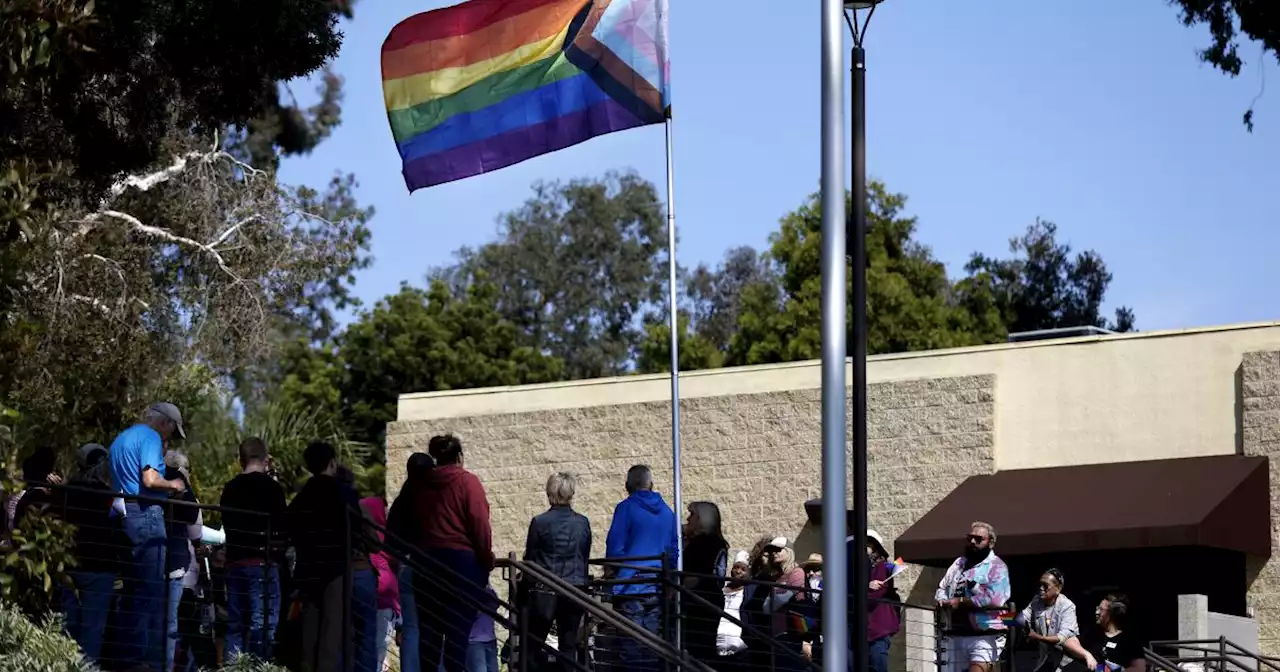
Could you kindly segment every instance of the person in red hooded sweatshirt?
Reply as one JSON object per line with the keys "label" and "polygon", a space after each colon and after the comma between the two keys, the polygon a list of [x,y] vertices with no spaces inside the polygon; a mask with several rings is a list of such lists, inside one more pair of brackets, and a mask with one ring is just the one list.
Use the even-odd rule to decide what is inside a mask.
{"label": "person in red hooded sweatshirt", "polygon": [[421,671],[435,671],[442,662],[445,672],[464,672],[471,628],[478,614],[477,605],[483,603],[489,574],[494,566],[489,505],[485,491],[478,477],[463,467],[463,449],[458,437],[448,434],[430,439],[428,451],[437,464],[413,494],[414,504],[411,508],[417,518],[410,539],[424,554],[420,576],[414,576],[416,604],[419,621],[419,658]]}

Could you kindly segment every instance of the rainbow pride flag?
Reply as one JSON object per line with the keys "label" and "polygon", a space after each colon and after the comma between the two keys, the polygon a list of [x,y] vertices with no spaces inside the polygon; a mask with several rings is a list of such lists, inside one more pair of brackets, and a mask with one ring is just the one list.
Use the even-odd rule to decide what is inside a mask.
{"label": "rainbow pride flag", "polygon": [[669,62],[667,52],[667,0],[473,0],[457,5],[412,16],[394,27],[382,46],[383,91],[392,133],[402,158],[404,179],[410,191],[493,171],[609,133],[666,121],[669,116]]}
{"label": "rainbow pride flag", "polygon": [[897,557],[896,559],[888,563],[890,572],[886,580],[892,579],[903,573],[908,568],[908,564],[901,557]]}

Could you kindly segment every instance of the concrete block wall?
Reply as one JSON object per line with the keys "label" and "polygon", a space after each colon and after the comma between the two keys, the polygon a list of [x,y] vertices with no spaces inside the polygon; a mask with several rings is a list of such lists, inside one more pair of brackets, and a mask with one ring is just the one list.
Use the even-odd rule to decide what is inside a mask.
{"label": "concrete block wall", "polygon": [[1280,655],[1280,526],[1280,518],[1275,514],[1280,497],[1280,350],[1245,353],[1239,373],[1239,443],[1244,455],[1269,456],[1272,515],[1272,556],[1268,561],[1251,560],[1249,570],[1250,583],[1248,599],[1259,625],[1258,640],[1263,655]]}
{"label": "concrete block wall", "polygon": [[[644,462],[654,468],[657,490],[671,502],[670,408],[668,403],[629,404],[391,423],[388,428],[388,496],[394,497],[403,481],[405,460],[437,433],[452,432],[463,440],[466,465],[484,481],[490,499],[496,553],[521,552],[531,517],[546,509],[544,482],[555,471],[575,472],[581,479],[575,507],[591,519],[594,534],[593,555],[602,555],[613,508],[625,495],[624,474],[631,465]],[[821,531],[806,523],[804,501],[821,496],[820,389],[686,399],[681,402],[684,501],[711,500],[721,508],[725,533],[733,549],[748,548],[762,535],[794,537],[800,558],[821,548]],[[994,471],[995,376],[975,375],[874,384],[869,391],[869,513],[871,526],[891,542],[968,476]],[[913,569],[897,580],[899,590],[908,601],[930,601],[933,584],[913,590],[919,573]],[[903,649],[906,637],[899,637],[897,656],[925,657],[927,650]],[[907,617],[918,621],[929,616],[922,611]]]}
{"label": "concrete block wall", "polygon": [[[388,493],[393,499],[403,480],[404,462],[412,451],[423,449],[431,435],[453,431],[464,443],[467,467],[479,475],[489,491],[497,550],[521,550],[530,517],[546,509],[544,483],[554,471],[572,471],[582,479],[575,507],[591,518],[596,536],[593,553],[603,553],[603,539],[614,505],[624,497],[624,475],[631,465],[644,462],[654,468],[658,491],[671,499],[670,410],[664,402],[390,423],[388,430]],[[820,390],[811,390],[682,400],[682,460],[686,502],[704,499],[716,502],[722,510],[726,535],[734,548],[746,548],[762,535],[798,536],[805,524],[803,501],[820,496]],[[869,394],[869,502],[872,525],[887,539],[895,538],[969,475],[992,472],[994,439],[994,378],[988,375],[873,384]]]}

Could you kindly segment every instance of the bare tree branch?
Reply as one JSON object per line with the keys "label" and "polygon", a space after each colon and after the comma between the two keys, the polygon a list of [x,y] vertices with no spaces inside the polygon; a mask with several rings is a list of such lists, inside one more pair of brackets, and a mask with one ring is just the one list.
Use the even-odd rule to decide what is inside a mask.
{"label": "bare tree branch", "polygon": [[145,192],[178,176],[194,165],[210,164],[220,160],[227,161],[241,170],[246,176],[260,177],[266,173],[239,160],[230,154],[221,150],[218,137],[215,133],[213,149],[207,152],[191,151],[178,156],[166,167],[156,171],[142,175],[130,175],[114,183],[109,190],[108,195],[99,206],[104,210],[110,203],[130,189]]}

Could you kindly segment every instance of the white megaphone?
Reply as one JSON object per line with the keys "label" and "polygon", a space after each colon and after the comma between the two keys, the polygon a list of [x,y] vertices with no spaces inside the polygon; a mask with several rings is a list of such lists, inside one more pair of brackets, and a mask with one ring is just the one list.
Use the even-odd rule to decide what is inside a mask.
{"label": "white megaphone", "polygon": [[225,531],[212,528],[206,526],[202,526],[201,535],[201,542],[210,545],[220,546],[226,544],[226,536]]}

